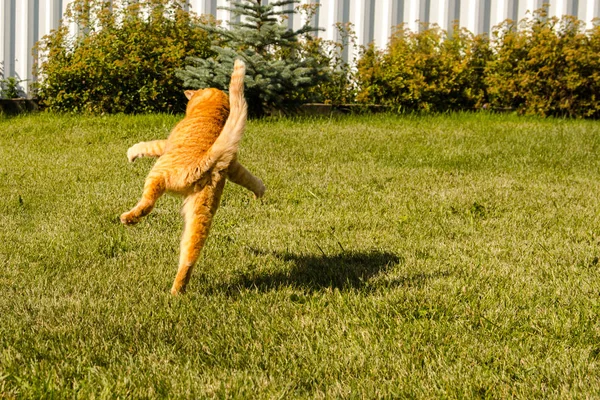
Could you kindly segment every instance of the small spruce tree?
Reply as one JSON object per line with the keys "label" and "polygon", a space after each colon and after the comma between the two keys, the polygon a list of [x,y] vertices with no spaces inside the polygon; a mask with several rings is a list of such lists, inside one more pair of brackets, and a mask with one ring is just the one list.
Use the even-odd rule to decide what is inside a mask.
{"label": "small spruce tree", "polygon": [[282,0],[263,5],[261,0],[253,0],[237,1],[229,0],[231,7],[221,7],[232,13],[233,18],[228,29],[220,26],[203,26],[217,38],[212,48],[217,56],[205,59],[197,57],[188,57],[189,65],[177,75],[183,80],[186,87],[195,88],[215,87],[224,90],[228,87],[229,80],[235,59],[240,58],[245,61],[247,69],[246,86],[245,91],[249,106],[250,115],[262,116],[274,110],[286,112],[292,111],[301,103],[311,100],[310,88],[327,79],[327,65],[321,65],[302,45],[303,38],[310,40],[309,34],[319,29],[311,27],[308,22],[298,30],[289,29],[284,23],[288,15],[296,12],[293,7],[298,0]]}

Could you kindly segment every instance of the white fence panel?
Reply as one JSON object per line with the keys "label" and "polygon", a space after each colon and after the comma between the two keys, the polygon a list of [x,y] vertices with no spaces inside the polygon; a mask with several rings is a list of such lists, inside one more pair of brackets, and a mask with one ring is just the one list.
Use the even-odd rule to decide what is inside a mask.
{"label": "white fence panel", "polygon": [[[473,33],[489,33],[492,27],[507,19],[519,20],[532,11],[541,7],[547,0],[300,0],[301,4],[316,3],[320,5],[313,24],[325,30],[317,32],[318,36],[331,40],[338,40],[338,34],[334,25],[338,22],[354,24],[358,45],[365,45],[372,42],[381,47],[385,46],[394,26],[404,22],[410,30],[419,30],[421,22],[438,24],[443,29],[451,28],[455,20]],[[14,77],[22,81],[21,87],[26,93],[32,78],[32,48],[37,41],[52,30],[57,28],[70,0],[0,0],[0,77]],[[550,13],[557,16],[574,15],[586,22],[590,28],[594,19],[600,17],[600,0],[551,0]],[[199,14],[210,14],[222,21],[230,21],[230,12],[219,8],[230,3],[226,0],[189,0],[190,9]],[[289,27],[298,28],[304,23],[297,15],[288,20]],[[351,48],[346,56],[351,57],[355,54]]]}

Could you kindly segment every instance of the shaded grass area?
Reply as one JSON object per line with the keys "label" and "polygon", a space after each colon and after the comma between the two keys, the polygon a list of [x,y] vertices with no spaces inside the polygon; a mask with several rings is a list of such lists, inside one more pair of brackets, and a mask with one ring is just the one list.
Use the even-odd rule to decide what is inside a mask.
{"label": "shaded grass area", "polygon": [[600,265],[599,162],[600,126],[595,122],[471,114],[423,117],[361,116],[338,119],[264,120],[249,123],[239,159],[269,187],[264,199],[256,201],[241,188],[229,183],[210,236],[185,296],[174,298],[167,293],[175,273],[182,225],[179,198],[165,196],[145,220],[132,229],[120,226],[116,216],[136,203],[152,159],[126,163],[125,150],[137,141],[166,137],[177,116],[128,116],[88,117],[43,114],[0,119],[0,393],[5,397],[307,397],[481,397],[558,398],[600,396]]}

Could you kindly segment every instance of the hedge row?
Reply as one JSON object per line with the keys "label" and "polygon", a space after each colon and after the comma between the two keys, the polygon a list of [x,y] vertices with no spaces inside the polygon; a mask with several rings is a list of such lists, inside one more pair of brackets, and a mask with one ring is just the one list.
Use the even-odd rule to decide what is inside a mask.
{"label": "hedge row", "polygon": [[377,51],[371,47],[364,52],[359,62],[355,78],[359,90],[355,101],[361,103],[375,103],[395,106],[398,110],[427,111],[445,111],[487,108],[499,110],[513,110],[526,115],[583,117],[600,117],[600,26],[585,32],[583,23],[572,16],[548,17],[546,7],[533,13],[532,17],[519,22],[507,21],[495,28],[491,36],[475,36],[464,30],[455,30],[451,35],[435,27],[415,33],[399,28],[384,51]]}
{"label": "hedge row", "polygon": [[[327,66],[327,78],[316,82],[310,93],[320,101],[330,103],[382,104],[400,111],[431,111],[438,112],[478,109],[514,110],[521,114],[596,118],[600,116],[600,26],[585,32],[583,23],[573,17],[549,17],[545,7],[520,22],[507,21],[496,27],[490,36],[476,36],[464,29],[454,28],[450,33],[433,26],[414,33],[399,26],[383,51],[370,46],[361,50],[354,69],[340,57],[352,35],[351,26],[339,26],[344,40],[342,44],[319,40],[306,40],[303,48],[296,51]],[[38,43],[38,52],[46,56],[39,64],[37,93],[43,104],[52,110],[100,112],[171,112],[184,110],[183,83],[175,74],[184,68],[189,58],[209,58],[215,55],[210,43],[224,42],[202,27],[209,22],[187,12],[184,0],[141,0],[119,10],[108,10],[106,0],[77,0],[67,15],[67,22],[76,23],[85,34],[73,40],[69,38],[67,27],[62,27]],[[151,11],[149,15],[140,8],[142,4]]]}

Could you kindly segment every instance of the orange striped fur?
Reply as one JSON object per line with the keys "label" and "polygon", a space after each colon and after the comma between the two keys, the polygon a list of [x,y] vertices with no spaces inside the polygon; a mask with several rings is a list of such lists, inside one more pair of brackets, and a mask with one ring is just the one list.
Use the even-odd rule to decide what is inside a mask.
{"label": "orange striped fur", "polygon": [[189,100],[185,118],[176,125],[168,139],[137,143],[128,149],[127,156],[131,163],[138,157],[159,157],[147,177],[141,199],[133,209],[122,214],[120,219],[123,224],[130,225],[135,224],[152,210],[157,199],[165,192],[172,192],[185,196],[182,212],[185,222],[184,230],[181,242],[179,267],[170,293],[176,294],[184,291],[188,282],[194,265],[207,238],[214,215],[218,208],[222,192],[227,178],[253,192],[257,198],[264,194],[265,187],[262,181],[253,175],[236,160],[237,149],[245,127],[247,112],[247,105],[244,98],[243,84],[245,73],[245,64],[238,59],[235,63],[230,85],[230,96],[217,89],[208,89],[184,92]]}

